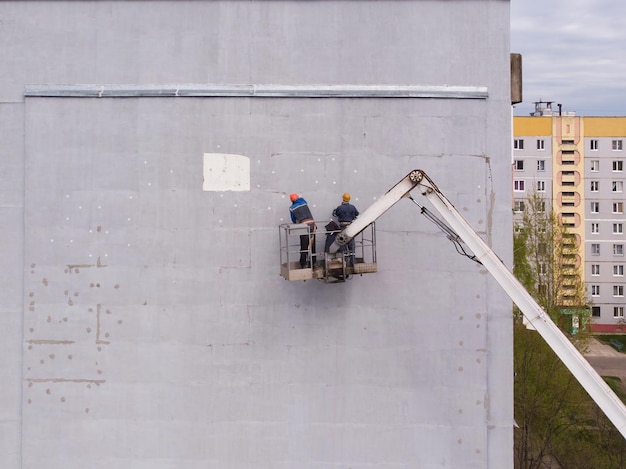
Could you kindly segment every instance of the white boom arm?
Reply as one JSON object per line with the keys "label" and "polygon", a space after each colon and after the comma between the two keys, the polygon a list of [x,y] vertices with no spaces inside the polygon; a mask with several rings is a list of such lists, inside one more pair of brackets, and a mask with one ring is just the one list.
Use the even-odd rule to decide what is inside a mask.
{"label": "white boom arm", "polygon": [[375,221],[390,208],[409,193],[418,183],[422,178],[418,176],[423,172],[416,170],[410,173],[400,181],[380,198],[370,206],[342,231],[336,236],[335,240],[329,248],[329,252],[334,253],[338,251],[340,247],[346,244],[368,226]]}
{"label": "white boom arm", "polygon": [[356,235],[414,188],[418,185],[422,193],[432,204],[450,226],[473,252],[475,256],[490,273],[515,304],[519,307],[528,322],[533,326],[620,432],[626,439],[626,408],[622,402],[534,299],[501,260],[483,240],[423,171],[414,170],[371,206],[339,235],[344,234],[347,241]]}

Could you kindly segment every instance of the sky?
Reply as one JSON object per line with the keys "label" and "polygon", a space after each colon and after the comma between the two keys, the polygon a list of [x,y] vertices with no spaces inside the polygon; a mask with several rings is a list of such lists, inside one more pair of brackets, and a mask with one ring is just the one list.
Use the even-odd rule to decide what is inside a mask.
{"label": "sky", "polygon": [[626,0],[511,0],[511,52],[522,54],[523,103],[515,105],[515,115],[525,116],[534,111],[534,101],[553,101],[553,110],[558,110],[557,103],[562,104],[562,112],[572,111],[581,116],[626,116]]}

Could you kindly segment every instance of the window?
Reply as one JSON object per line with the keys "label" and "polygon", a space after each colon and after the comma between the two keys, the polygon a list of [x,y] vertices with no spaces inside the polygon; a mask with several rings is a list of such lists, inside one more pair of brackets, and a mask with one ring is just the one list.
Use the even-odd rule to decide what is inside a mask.
{"label": "window", "polygon": [[598,264],[592,264],[591,267],[591,275],[594,276],[599,276],[600,274],[600,265]]}
{"label": "window", "polygon": [[514,201],[514,211],[517,212],[524,212],[525,208],[524,203],[523,201],[516,201],[518,200]]}
{"label": "window", "polygon": [[593,192],[598,192],[599,190],[599,181],[592,181],[594,180],[590,181],[590,191]]}
{"label": "window", "polygon": [[613,223],[613,234],[623,234],[623,223]]}
{"label": "window", "polygon": [[540,242],[537,247],[538,249],[538,253],[541,255],[545,255],[547,251],[547,247],[546,243]]}
{"label": "window", "polygon": [[612,150],[617,151],[621,151],[623,148],[622,142],[624,142],[620,139],[621,140],[612,140]]}
{"label": "window", "polygon": [[622,306],[614,306],[613,308],[613,312],[614,318],[623,318],[624,316],[624,307]]}
{"label": "window", "polygon": [[562,142],[563,145],[571,145],[575,144],[574,140],[570,139],[563,139]]}
{"label": "window", "polygon": [[613,171],[616,172],[622,172],[623,170],[623,161],[621,160],[615,160],[612,162],[613,166]]}
{"label": "window", "polygon": [[623,244],[613,244],[613,255],[618,256],[623,256]]}
{"label": "window", "polygon": [[623,276],[624,274],[624,265],[622,264],[615,264],[617,265],[613,265],[613,276]]}
{"label": "window", "polygon": [[518,149],[520,150],[524,148],[524,140],[522,139],[514,139],[514,149]]}
{"label": "window", "polygon": [[600,253],[600,244],[596,243],[592,243],[591,246],[591,251],[592,255],[599,255]]}
{"label": "window", "polygon": [[591,224],[591,233],[594,234],[599,234],[599,223],[594,223],[596,222],[592,223]]}
{"label": "window", "polygon": [[624,295],[624,286],[622,285],[614,285],[613,288],[613,296],[616,297],[623,297]]}
{"label": "window", "polygon": [[620,214],[623,213],[623,202],[614,202],[612,205],[612,213],[616,214]]}
{"label": "window", "polygon": [[591,160],[590,163],[590,171],[594,172],[598,172],[599,170],[599,160]]}
{"label": "window", "polygon": [[595,201],[593,201],[590,203],[591,213],[599,213],[599,202]]}
{"label": "window", "polygon": [[543,150],[545,149],[544,144],[545,146],[545,141],[542,139],[538,139],[537,142],[537,150]]}
{"label": "window", "polygon": [[538,160],[537,163],[537,171],[545,171],[545,160]]}
{"label": "window", "polygon": [[591,296],[596,297],[600,296],[600,285],[591,285]]}
{"label": "window", "polygon": [[592,316],[595,317],[600,317],[601,315],[601,308],[598,306],[592,306]]}
{"label": "window", "polygon": [[623,181],[612,181],[612,192],[616,192],[620,193],[623,192]]}
{"label": "window", "polygon": [[545,181],[541,180],[540,180],[538,181],[537,182],[537,191],[540,192],[545,192]]}
{"label": "window", "polygon": [[524,191],[525,189],[525,181],[523,180],[514,180],[514,190],[519,192],[520,191]]}
{"label": "window", "polygon": [[524,161],[522,160],[514,160],[514,167],[515,171],[523,171],[524,169]]}
{"label": "window", "polygon": [[541,274],[546,274],[547,272],[547,267],[545,263],[539,263],[538,268],[538,273]]}
{"label": "window", "polygon": [[591,139],[590,142],[590,150],[596,151],[597,149],[598,151],[598,140],[596,139]]}

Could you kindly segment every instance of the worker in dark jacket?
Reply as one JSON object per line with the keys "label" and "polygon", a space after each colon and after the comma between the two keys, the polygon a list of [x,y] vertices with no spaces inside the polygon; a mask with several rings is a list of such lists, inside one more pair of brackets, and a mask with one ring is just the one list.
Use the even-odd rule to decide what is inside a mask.
{"label": "worker in dark jacket", "polygon": [[301,224],[307,224],[309,227],[309,231],[310,235],[304,235],[300,236],[300,264],[301,268],[307,267],[308,263],[307,259],[309,250],[312,252],[311,261],[311,265],[315,265],[315,255],[316,251],[315,246],[315,236],[316,226],[311,212],[305,199],[294,193],[289,196],[292,203],[290,209],[291,222]]}
{"label": "worker in dark jacket", "polygon": [[[344,193],[342,197],[342,202],[340,206],[336,207],[333,212],[333,216],[336,217],[342,230],[352,223],[358,216],[359,212],[354,205],[350,204],[351,197],[349,193]],[[355,243],[353,238],[348,244],[348,249],[351,253],[350,260],[350,264],[354,264],[354,257]]]}

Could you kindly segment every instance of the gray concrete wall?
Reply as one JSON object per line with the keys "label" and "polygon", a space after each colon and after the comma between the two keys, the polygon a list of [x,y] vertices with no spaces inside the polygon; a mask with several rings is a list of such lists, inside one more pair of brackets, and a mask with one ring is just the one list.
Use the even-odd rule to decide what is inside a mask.
{"label": "gray concrete wall", "polygon": [[[407,200],[394,207],[378,223],[379,272],[330,287],[320,282],[290,283],[278,276],[278,225],[288,219],[288,193],[299,192],[310,201],[315,217],[325,221],[345,190],[362,210],[415,167],[424,169],[506,262],[510,260],[511,218],[508,1],[420,2],[1,2],[2,43],[0,72],[2,273],[1,311],[3,388],[0,395],[1,467],[233,467],[303,468],[364,467],[512,467],[512,340],[510,303],[483,269],[457,255],[450,243]],[[28,84],[62,85],[79,83],[156,85],[176,83],[454,85],[487,87],[487,99],[359,98],[65,98],[23,97]],[[250,159],[250,191],[203,191],[204,153],[238,154]]]}

